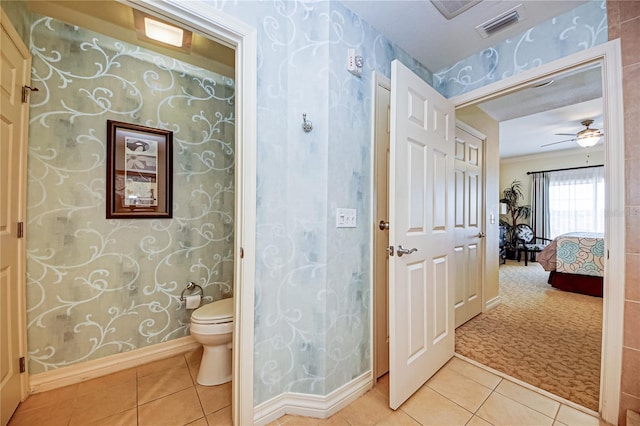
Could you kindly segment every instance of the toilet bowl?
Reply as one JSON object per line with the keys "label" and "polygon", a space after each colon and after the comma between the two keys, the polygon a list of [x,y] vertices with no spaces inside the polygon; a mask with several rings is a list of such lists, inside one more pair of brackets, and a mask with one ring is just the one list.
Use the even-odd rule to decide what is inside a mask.
{"label": "toilet bowl", "polygon": [[193,311],[191,316],[190,333],[196,341],[203,345],[203,352],[198,375],[196,381],[202,385],[209,386],[222,384],[230,381],[232,377],[232,351],[233,311],[233,298],[228,298],[204,305]]}

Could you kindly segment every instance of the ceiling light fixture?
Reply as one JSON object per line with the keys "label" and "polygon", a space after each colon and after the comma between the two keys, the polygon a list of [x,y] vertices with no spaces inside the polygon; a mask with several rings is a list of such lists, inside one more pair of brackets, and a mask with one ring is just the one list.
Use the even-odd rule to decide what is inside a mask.
{"label": "ceiling light fixture", "polygon": [[592,129],[588,127],[593,123],[593,120],[585,120],[581,123],[587,127],[583,130],[577,133],[576,137],[576,141],[580,146],[585,147],[589,147],[593,146],[598,143],[598,142],[603,135],[598,129]]}
{"label": "ceiling light fixture", "polygon": [[190,49],[191,43],[192,33],[181,28],[134,9],[134,21],[138,38],[142,40],[162,43],[162,45],[185,50]]}
{"label": "ceiling light fixture", "polygon": [[158,41],[177,47],[182,47],[183,41],[184,30],[155,20],[145,16],[144,21],[145,35],[149,38]]}

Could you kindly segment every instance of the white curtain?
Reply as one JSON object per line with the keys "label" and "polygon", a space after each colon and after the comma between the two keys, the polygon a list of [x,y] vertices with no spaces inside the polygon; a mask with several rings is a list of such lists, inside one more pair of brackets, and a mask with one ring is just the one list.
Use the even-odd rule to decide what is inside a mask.
{"label": "white curtain", "polygon": [[604,232],[604,167],[592,167],[553,172],[549,172],[549,232],[550,238],[569,232]]}
{"label": "white curtain", "polygon": [[537,172],[533,173],[532,192],[532,203],[531,207],[532,225],[535,236],[550,239],[549,202],[549,172]]}

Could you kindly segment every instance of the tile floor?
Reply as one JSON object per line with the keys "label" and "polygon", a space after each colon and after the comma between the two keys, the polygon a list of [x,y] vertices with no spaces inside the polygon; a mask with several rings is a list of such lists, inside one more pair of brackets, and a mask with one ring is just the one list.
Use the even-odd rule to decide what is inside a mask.
{"label": "tile floor", "polygon": [[[229,383],[211,387],[199,386],[195,381],[201,354],[200,350],[77,384],[33,395],[20,405],[10,422],[9,426],[104,425],[192,425],[196,426],[219,425],[231,425],[231,387]],[[328,419],[324,420],[286,415],[271,423],[270,426],[321,425],[466,425],[470,426],[493,425],[534,425],[575,426],[606,425],[595,418],[498,376],[458,358],[454,358],[395,412],[388,408],[388,376],[383,376],[373,389]]]}

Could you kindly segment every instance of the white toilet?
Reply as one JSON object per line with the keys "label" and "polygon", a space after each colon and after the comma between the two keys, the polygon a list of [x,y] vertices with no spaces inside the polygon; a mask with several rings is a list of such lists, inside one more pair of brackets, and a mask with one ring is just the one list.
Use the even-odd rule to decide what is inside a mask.
{"label": "white toilet", "polygon": [[200,307],[192,312],[191,319],[190,332],[196,341],[202,344],[204,349],[197,378],[197,382],[202,385],[209,386],[222,384],[230,381],[232,377],[232,353],[233,309],[233,298],[226,298]]}

